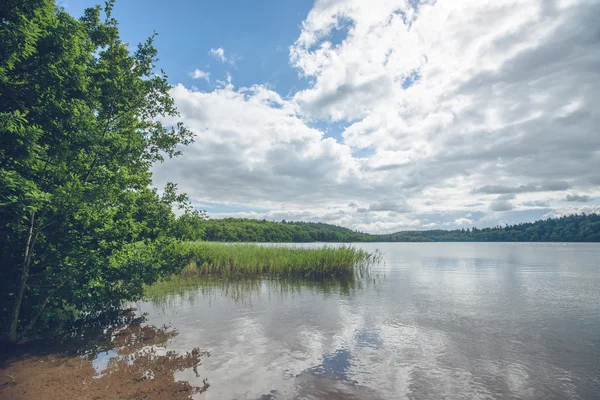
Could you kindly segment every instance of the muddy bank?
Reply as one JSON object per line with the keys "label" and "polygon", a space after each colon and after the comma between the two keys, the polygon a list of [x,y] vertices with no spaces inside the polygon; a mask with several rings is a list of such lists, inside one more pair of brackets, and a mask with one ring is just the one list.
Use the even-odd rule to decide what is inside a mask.
{"label": "muddy bank", "polygon": [[[197,367],[208,354],[197,348],[185,353],[179,353],[165,350],[168,341],[177,335],[176,331],[167,327],[156,327],[144,324],[142,318],[120,316],[119,323],[104,327],[100,324],[94,327],[94,336],[87,328],[85,333],[73,331],[68,337],[27,343],[3,350],[0,366],[0,398],[6,399],[190,399],[195,394],[206,391],[209,386],[205,379],[202,386],[195,386],[175,378],[175,373],[190,369],[197,373]],[[75,338],[92,338],[78,343]]]}

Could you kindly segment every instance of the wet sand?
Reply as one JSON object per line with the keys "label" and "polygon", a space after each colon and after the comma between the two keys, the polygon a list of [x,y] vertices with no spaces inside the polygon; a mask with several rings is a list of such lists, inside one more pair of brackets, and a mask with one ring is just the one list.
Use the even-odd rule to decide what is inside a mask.
{"label": "wet sand", "polygon": [[159,328],[143,324],[135,319],[132,324],[111,327],[95,337],[94,342],[64,345],[58,340],[39,341],[22,344],[3,350],[0,366],[0,399],[43,399],[82,399],[86,400],[105,399],[191,399],[193,395],[204,392],[210,386],[205,380],[203,386],[192,386],[188,382],[175,380],[175,373],[191,368],[197,374],[197,367],[208,354],[197,349],[182,354],[164,350],[168,340],[176,335],[176,331],[165,327]]}

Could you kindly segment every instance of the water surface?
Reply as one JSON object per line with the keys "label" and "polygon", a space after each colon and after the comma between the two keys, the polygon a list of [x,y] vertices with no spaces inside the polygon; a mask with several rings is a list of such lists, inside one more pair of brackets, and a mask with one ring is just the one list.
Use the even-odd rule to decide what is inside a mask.
{"label": "water surface", "polygon": [[188,282],[164,289],[137,307],[148,314],[148,323],[158,326],[168,325],[179,333],[168,342],[167,349],[182,352],[198,347],[211,353],[195,371],[189,369],[176,373],[176,378],[201,386],[206,378],[211,388],[194,398],[207,399],[348,398],[383,399],[517,399],[593,399],[600,391],[600,244],[438,243],[378,243],[357,245],[369,250],[378,249],[384,253],[384,262],[367,278],[353,282],[281,282],[268,280],[233,283],[197,284]]}

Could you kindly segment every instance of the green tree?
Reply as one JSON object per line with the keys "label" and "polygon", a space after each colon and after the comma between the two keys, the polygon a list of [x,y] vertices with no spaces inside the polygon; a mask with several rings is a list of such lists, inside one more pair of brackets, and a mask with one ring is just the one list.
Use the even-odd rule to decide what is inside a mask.
{"label": "green tree", "polygon": [[176,194],[174,185],[168,185],[162,196],[151,186],[151,164],[179,154],[179,146],[190,143],[193,135],[180,123],[165,125],[160,121],[177,117],[166,74],[156,71],[157,53],[151,37],[133,51],[120,39],[117,22],[112,16],[113,1],[108,1],[103,9],[98,6],[87,10],[81,19],[76,20],[50,0],[7,0],[0,5],[0,206],[0,280],[4,339],[14,341],[39,322],[50,324],[68,311],[90,312],[141,296],[142,283],[153,281],[173,263],[168,261],[169,234],[175,220],[172,207],[175,203],[186,204],[185,196]]}
{"label": "green tree", "polygon": [[443,242],[480,241],[579,241],[583,242],[600,241],[600,215],[595,214],[573,215],[527,223],[482,229],[433,230],[423,231],[405,231],[388,234],[373,235],[323,223],[301,222],[278,222],[262,220],[228,218],[224,219],[202,221],[202,239],[210,241],[302,242],[322,241],[329,242]]}

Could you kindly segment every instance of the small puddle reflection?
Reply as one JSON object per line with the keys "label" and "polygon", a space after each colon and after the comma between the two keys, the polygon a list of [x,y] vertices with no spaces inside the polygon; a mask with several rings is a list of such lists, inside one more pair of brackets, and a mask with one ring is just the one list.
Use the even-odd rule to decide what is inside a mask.
{"label": "small puddle reflection", "polygon": [[75,327],[70,333],[52,343],[45,341],[27,343],[16,347],[10,354],[6,354],[0,366],[0,375],[14,377],[14,384],[0,386],[0,397],[8,399],[24,399],[39,398],[50,399],[67,398],[90,399],[143,398],[188,399],[207,390],[209,385],[206,379],[196,386],[175,378],[176,373],[189,370],[199,379],[198,368],[204,358],[209,357],[209,353],[196,348],[186,352],[167,350],[167,345],[179,332],[166,326],[160,327],[144,324],[145,316],[137,317],[134,310],[130,309],[121,312],[111,320],[105,318]]}

